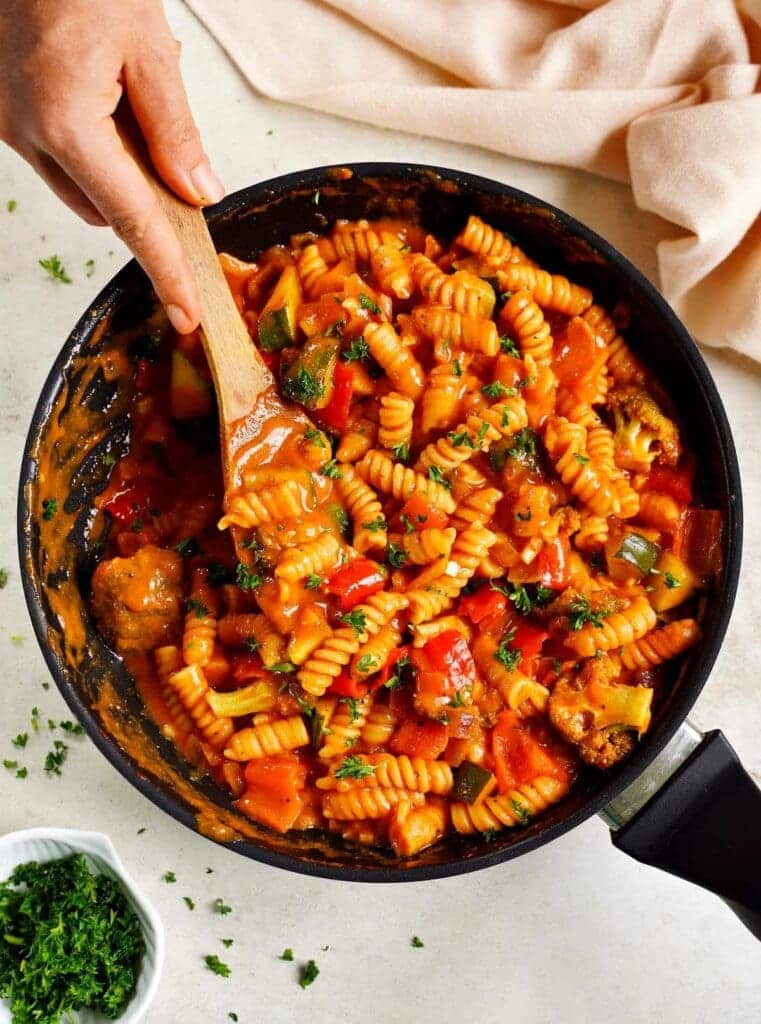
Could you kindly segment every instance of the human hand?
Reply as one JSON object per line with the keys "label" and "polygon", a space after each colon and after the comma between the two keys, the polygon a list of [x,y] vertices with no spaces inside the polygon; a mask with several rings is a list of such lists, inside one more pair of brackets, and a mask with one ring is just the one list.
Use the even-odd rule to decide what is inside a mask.
{"label": "human hand", "polygon": [[185,334],[199,323],[200,301],[191,267],[152,189],[121,143],[112,117],[122,96],[126,94],[159,175],[182,199],[199,206],[219,201],[225,193],[205,154],[188,103],[179,68],[179,45],[170,32],[160,0],[67,0],[0,0],[0,139],[12,146],[70,208],[92,225],[109,224],[127,244],[150,277],[175,329]]}

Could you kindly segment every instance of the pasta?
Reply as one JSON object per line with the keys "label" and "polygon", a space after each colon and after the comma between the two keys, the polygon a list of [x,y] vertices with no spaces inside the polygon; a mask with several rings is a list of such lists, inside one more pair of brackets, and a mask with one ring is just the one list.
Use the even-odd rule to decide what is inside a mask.
{"label": "pasta", "polygon": [[634,750],[689,652],[700,640],[700,619],[719,560],[720,515],[700,505],[699,462],[682,438],[668,401],[626,330],[627,309],[602,307],[587,284],[535,264],[512,238],[474,214],[450,243],[400,219],[339,221],[322,237],[310,232],[260,254],[253,265],[225,259],[244,321],[266,356],[285,401],[304,407],[298,423],[279,414],[245,434],[227,491],[220,485],[216,429],[196,412],[210,409],[209,377],[200,336],[165,332],[150,375],[140,371],[131,413],[131,449],[115,466],[97,505],[112,517],[102,560],[93,575],[93,610],[100,629],[122,656],[166,742],[231,795],[238,813],[277,832],[323,830],[331,842],[384,847],[399,858],[412,858],[447,837],[523,828],[566,795],[580,771],[607,770]]}

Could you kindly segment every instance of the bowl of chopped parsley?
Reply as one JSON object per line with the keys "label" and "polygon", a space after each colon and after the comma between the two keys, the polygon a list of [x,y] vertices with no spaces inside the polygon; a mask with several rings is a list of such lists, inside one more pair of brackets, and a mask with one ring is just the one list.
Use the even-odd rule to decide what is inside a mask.
{"label": "bowl of chopped parsley", "polygon": [[142,1019],[157,990],[164,959],[164,934],[161,920],[124,869],[110,840],[105,835],[74,830],[37,828],[13,833],[0,838],[0,1024],[55,1024],[76,1021],[86,1024],[109,1021],[132,1024]]}

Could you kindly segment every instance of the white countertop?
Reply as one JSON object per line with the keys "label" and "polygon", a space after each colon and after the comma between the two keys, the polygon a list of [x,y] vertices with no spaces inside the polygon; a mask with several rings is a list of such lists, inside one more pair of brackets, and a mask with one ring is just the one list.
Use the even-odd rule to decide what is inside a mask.
{"label": "white countertop", "polygon": [[[549,847],[487,872],[406,886],[362,886],[301,877],[251,862],[184,829],[135,791],[85,739],[74,739],[61,777],[47,777],[41,767],[54,735],[44,729],[20,752],[9,741],[29,726],[31,708],[38,704],[44,720],[70,717],[47,673],[23,605],[16,551],[15,500],[20,455],[32,409],[50,364],[85,305],[125,260],[125,249],[108,231],[88,228],[60,205],[19,158],[3,148],[0,152],[0,473],[6,482],[0,494],[0,564],[9,570],[9,584],[0,594],[0,647],[4,662],[0,716],[0,759],[13,757],[30,768],[25,781],[0,768],[0,833],[42,824],[100,830],[111,836],[123,860],[163,916],[168,942],[163,982],[147,1024],[226,1024],[230,1010],[245,1024],[309,1022],[359,1024],[498,1024],[652,1024],[653,1020],[678,1024],[756,1024],[761,1018],[760,947],[717,898],[618,854],[600,820],[591,820]],[[515,185],[563,207],[606,237],[654,280],[656,243],[672,229],[635,208],[627,188],[577,172],[525,163],[487,152],[375,129],[269,102],[255,96],[179,0],[168,0],[169,16],[183,44],[186,81],[208,150],[229,190],[305,166],[373,159],[424,162],[471,170]],[[722,728],[756,779],[761,781],[761,702],[755,653],[761,610],[761,459],[758,411],[761,407],[761,370],[745,360],[708,351],[706,355],[730,415],[744,475],[747,547],[735,615],[714,672],[691,717],[699,728]],[[53,253],[60,255],[75,282],[63,286],[48,279],[36,261]],[[321,975],[307,991],[297,986],[298,963],[315,958]],[[229,979],[214,976],[202,964],[206,953],[216,953],[233,968]],[[220,895],[234,908],[226,918],[212,913],[210,903]],[[294,965],[276,959],[285,947],[294,948]],[[87,279],[83,263],[95,258],[95,275]],[[176,885],[161,882],[166,870],[176,871]],[[409,946],[413,934],[422,937],[424,949]],[[184,894],[197,901],[193,913],[184,905]],[[12,215],[5,211],[9,198],[19,203]],[[226,936],[236,940],[229,950],[219,943]]]}

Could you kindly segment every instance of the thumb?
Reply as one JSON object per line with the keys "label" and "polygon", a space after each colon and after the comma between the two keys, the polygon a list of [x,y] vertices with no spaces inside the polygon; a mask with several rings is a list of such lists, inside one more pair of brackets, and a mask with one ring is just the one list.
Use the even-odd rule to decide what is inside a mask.
{"label": "thumb", "polygon": [[124,69],[124,84],[132,108],[147,143],[152,161],[159,175],[181,198],[196,205],[207,205],[219,201],[225,194],[224,188],[212,169],[202,145],[199,133],[191,112],[180,71],[179,60],[179,45],[166,27],[166,31],[157,33],[154,42],[148,47],[141,47]]}

